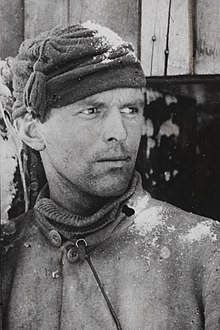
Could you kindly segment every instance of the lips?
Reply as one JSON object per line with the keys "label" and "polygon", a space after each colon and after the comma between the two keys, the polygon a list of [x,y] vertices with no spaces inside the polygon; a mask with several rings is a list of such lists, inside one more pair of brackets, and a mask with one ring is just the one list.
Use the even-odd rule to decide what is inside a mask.
{"label": "lips", "polygon": [[131,157],[129,156],[113,156],[109,157],[104,157],[97,160],[97,162],[126,162],[131,160]]}

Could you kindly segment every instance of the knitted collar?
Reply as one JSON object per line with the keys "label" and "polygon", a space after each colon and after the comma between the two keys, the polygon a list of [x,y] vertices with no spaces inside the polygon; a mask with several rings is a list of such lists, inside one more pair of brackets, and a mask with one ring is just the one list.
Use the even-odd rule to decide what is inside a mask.
{"label": "knitted collar", "polygon": [[72,241],[78,238],[90,236],[94,233],[98,232],[106,232],[106,228],[110,223],[119,222],[118,218],[122,220],[128,216],[132,215],[134,211],[125,205],[134,195],[136,193],[142,189],[141,178],[139,173],[135,172],[132,179],[129,187],[125,193],[119,197],[108,203],[97,212],[91,216],[85,217],[73,214],[59,206],[49,198],[49,191],[48,186],[45,186],[39,195],[35,206],[36,218],[36,222],[38,226],[43,232],[48,231],[55,230],[60,233],[63,238]]}

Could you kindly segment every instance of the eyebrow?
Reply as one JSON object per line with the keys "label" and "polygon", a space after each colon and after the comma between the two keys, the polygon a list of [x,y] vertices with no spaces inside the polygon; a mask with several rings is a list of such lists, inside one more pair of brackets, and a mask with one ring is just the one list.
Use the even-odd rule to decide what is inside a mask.
{"label": "eyebrow", "polygon": [[105,102],[102,102],[98,100],[93,99],[89,99],[86,103],[87,105],[92,106],[99,107],[100,108],[105,106],[106,105]]}
{"label": "eyebrow", "polygon": [[[123,103],[122,104],[120,107],[120,109],[126,107],[133,107],[135,106],[144,107],[145,103],[144,99],[138,99],[134,100]],[[101,108],[106,106],[106,103],[98,100],[96,99],[89,99],[86,103],[87,105],[92,106],[98,107]]]}
{"label": "eyebrow", "polygon": [[120,108],[129,107],[139,106],[140,107],[144,107],[145,103],[145,101],[141,99],[137,99],[139,100],[136,100],[124,103],[122,105]]}

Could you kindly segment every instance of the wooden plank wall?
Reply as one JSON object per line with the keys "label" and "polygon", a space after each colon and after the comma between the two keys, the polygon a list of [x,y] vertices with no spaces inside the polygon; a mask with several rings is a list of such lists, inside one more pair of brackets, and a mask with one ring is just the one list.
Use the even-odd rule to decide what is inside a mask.
{"label": "wooden plank wall", "polygon": [[78,0],[71,0],[70,5],[70,23],[74,23],[81,22],[89,20],[94,20],[98,23],[105,26],[110,28],[120,35],[126,40],[132,42],[136,50],[138,49],[139,31],[140,20],[139,15],[139,0],[104,0],[83,0],[79,2]]}
{"label": "wooden plank wall", "polygon": [[198,0],[197,8],[196,13],[197,18],[196,22],[197,40],[196,51],[196,55],[195,74],[203,74],[207,73],[213,74],[220,73],[220,0]]}
{"label": "wooden plank wall", "polygon": [[68,6],[67,1],[63,0],[42,1],[36,0],[25,0],[24,21],[24,38],[30,38],[35,36],[39,33],[50,29],[58,25],[67,25],[68,10]]}
{"label": "wooden plank wall", "polygon": [[1,0],[0,7],[0,20],[1,24],[0,37],[0,58],[15,55],[23,38],[33,37],[40,32],[50,29],[57,25],[66,25],[89,20],[93,20],[114,30],[127,40],[132,42],[141,59],[147,76],[154,76],[192,74],[220,74],[220,5],[219,0],[126,0],[52,0]]}
{"label": "wooden plank wall", "polygon": [[[220,74],[220,5],[219,0],[157,0],[153,1],[149,0],[142,0],[142,7],[141,45],[141,59],[147,76],[154,76],[192,74]],[[166,50],[168,59],[166,64]]]}
{"label": "wooden plank wall", "polygon": [[11,56],[15,56],[18,50],[20,44],[24,38],[24,19],[23,15],[24,11],[23,0],[1,0],[0,3],[0,59],[4,59],[6,57]]}
{"label": "wooden plank wall", "polygon": [[173,1],[169,0],[160,0],[152,2],[151,0],[143,0],[142,5],[142,26],[141,30],[142,34],[141,45],[141,58],[147,76],[153,76],[186,74],[191,73],[192,67],[192,27],[191,12],[190,8],[191,0],[177,0]]}
{"label": "wooden plank wall", "polygon": [[[67,25],[90,20],[110,28],[121,35],[126,40],[131,41],[138,52],[140,18],[139,9],[139,0],[91,0],[30,0],[23,0],[25,5],[21,5],[22,0],[3,0],[1,7],[3,26],[6,23],[5,29],[0,31],[0,58],[16,54],[19,45],[23,38],[28,38],[33,37],[37,34],[58,25]],[[13,13],[16,13],[16,17],[20,18],[19,22],[11,24],[12,18],[14,19]],[[8,45],[9,40],[14,42],[12,46]],[[21,31],[14,35],[10,32]]]}

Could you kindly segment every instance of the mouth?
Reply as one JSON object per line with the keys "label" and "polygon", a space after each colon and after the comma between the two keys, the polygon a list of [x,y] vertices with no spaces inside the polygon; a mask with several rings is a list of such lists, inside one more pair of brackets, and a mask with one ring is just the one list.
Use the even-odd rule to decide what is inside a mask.
{"label": "mouth", "polygon": [[131,160],[130,156],[114,156],[110,157],[105,157],[98,160],[96,161],[100,163],[105,162],[127,162]]}
{"label": "mouth", "polygon": [[117,169],[117,168],[120,169],[124,167],[127,163],[131,161],[131,157],[129,156],[121,156],[121,155],[119,156],[104,157],[102,158],[97,160],[97,163],[106,168]]}

